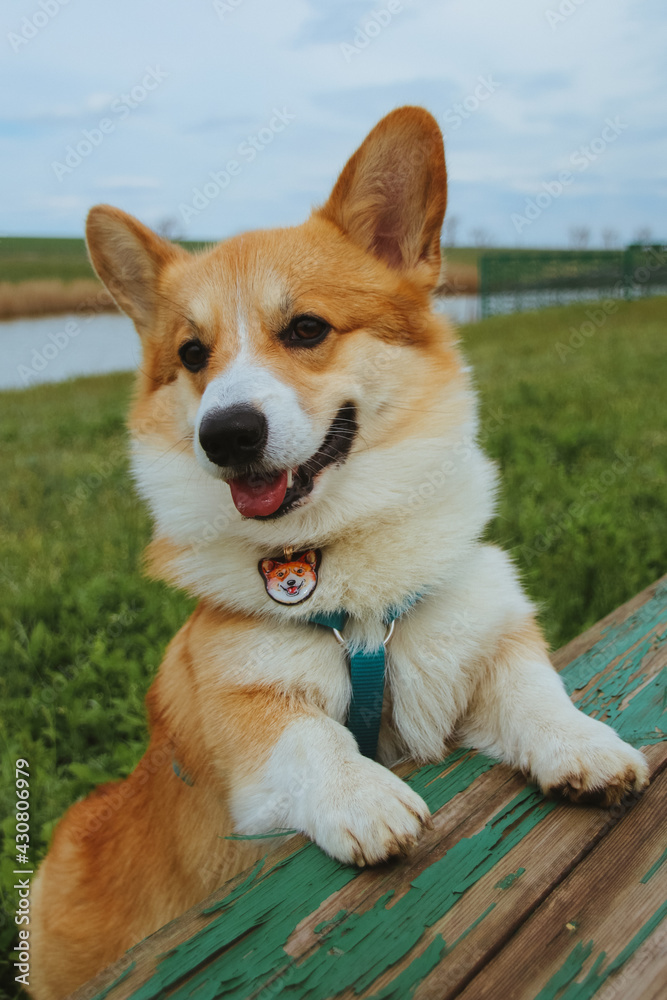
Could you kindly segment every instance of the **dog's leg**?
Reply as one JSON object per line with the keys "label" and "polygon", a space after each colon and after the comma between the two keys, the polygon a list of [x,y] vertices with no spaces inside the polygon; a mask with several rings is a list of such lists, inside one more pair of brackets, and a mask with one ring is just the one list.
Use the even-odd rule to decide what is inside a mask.
{"label": "dog's leg", "polygon": [[558,792],[575,801],[595,801],[603,805],[615,804],[628,792],[642,788],[648,781],[648,769],[644,756],[626,743],[607,725],[580,712],[569,699],[561,679],[551,665],[538,627],[531,616],[517,621],[505,630],[493,654],[480,669],[480,676],[461,730],[464,741],[520,769],[535,779],[544,792]]}
{"label": "dog's leg", "polygon": [[[252,699],[252,707],[246,702],[243,712],[229,712],[230,726],[245,717],[253,720],[253,732],[240,725],[235,734],[241,755],[230,784],[230,807],[237,831],[248,834],[265,833],[277,827],[297,830],[307,835],[329,854],[341,861],[361,865],[377,863],[393,855],[407,852],[417,841],[424,827],[431,824],[429,810],[421,798],[389,770],[360,754],[352,734],[342,725],[311,706],[294,707],[286,699],[254,693],[236,694],[237,698]],[[264,744],[264,752],[257,756],[258,742]],[[267,734],[272,744],[265,744]]]}

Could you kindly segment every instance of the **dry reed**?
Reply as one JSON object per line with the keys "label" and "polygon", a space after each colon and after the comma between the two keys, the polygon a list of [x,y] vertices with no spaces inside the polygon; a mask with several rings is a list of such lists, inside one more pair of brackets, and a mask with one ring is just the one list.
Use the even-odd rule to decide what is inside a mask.
{"label": "dry reed", "polygon": [[108,293],[97,280],[84,278],[67,283],[54,279],[29,280],[16,283],[0,282],[0,319],[8,319],[68,313],[115,311],[117,307]]}
{"label": "dry reed", "polygon": [[[97,312],[116,311],[116,307],[110,295],[96,279],[79,279],[68,283],[55,279],[25,280],[17,283],[0,282],[0,319],[9,319],[82,312]],[[446,264],[443,277],[436,290],[437,295],[475,294],[478,289],[477,269],[474,265]]]}

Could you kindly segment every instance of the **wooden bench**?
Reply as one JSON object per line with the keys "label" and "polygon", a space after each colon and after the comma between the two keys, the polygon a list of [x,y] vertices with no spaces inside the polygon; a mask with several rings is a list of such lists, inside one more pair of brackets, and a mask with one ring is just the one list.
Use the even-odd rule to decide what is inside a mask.
{"label": "wooden bench", "polygon": [[329,998],[505,1000],[656,1000],[667,997],[667,693],[667,575],[555,654],[553,659],[575,701],[586,711],[610,722],[626,741],[645,748],[651,767],[652,783],[644,795],[607,810],[547,800],[512,770],[470,750],[457,749],[441,765],[400,769],[434,811],[434,826],[410,859],[359,871],[330,860],[313,844],[295,837],[191,910],[132,949],[114,965],[73,995],[76,1000],[257,998]]}

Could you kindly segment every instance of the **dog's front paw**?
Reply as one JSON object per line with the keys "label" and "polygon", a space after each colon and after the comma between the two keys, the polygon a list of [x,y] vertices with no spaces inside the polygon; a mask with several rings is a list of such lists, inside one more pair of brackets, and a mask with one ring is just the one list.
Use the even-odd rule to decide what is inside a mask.
{"label": "dog's front paw", "polygon": [[415,845],[424,829],[432,825],[429,811],[424,801],[401,780],[381,765],[367,759],[361,759],[339,771],[334,782],[328,782],[319,801],[311,835],[322,849],[339,861],[360,866],[382,862],[392,856],[408,853]]}
{"label": "dog's front paw", "polygon": [[545,794],[564,796],[574,802],[590,802],[606,807],[619,803],[627,794],[639,791],[648,784],[649,776],[648,764],[643,754],[620,739],[611,728],[597,720],[582,715],[580,719],[585,720],[575,737],[566,739],[548,761],[543,757],[539,767],[530,768]]}

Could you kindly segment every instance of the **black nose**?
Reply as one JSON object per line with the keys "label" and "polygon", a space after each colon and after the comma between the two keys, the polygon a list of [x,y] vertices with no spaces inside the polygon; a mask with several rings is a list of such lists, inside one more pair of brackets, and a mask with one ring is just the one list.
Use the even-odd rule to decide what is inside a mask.
{"label": "black nose", "polygon": [[243,405],[237,405],[228,408],[214,411],[206,415],[200,424],[199,435],[200,443],[210,461],[220,466],[246,466],[261,458],[268,436],[268,428],[265,416],[255,407]]}

